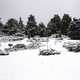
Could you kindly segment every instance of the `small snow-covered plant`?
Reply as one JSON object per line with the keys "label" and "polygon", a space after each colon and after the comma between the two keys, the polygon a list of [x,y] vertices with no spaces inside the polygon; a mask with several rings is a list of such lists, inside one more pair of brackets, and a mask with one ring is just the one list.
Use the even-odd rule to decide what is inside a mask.
{"label": "small snow-covered plant", "polygon": [[56,55],[62,54],[54,49],[42,49],[44,50],[40,50],[40,54],[38,55],[42,55],[43,57],[43,55],[47,56],[51,55],[55,55],[58,54]]}
{"label": "small snow-covered plant", "polygon": [[11,48],[13,45],[14,44],[9,44],[7,45]]}
{"label": "small snow-covered plant", "polygon": [[80,43],[66,43],[68,44],[64,44],[63,47],[64,47],[70,51],[75,52],[80,52]]}

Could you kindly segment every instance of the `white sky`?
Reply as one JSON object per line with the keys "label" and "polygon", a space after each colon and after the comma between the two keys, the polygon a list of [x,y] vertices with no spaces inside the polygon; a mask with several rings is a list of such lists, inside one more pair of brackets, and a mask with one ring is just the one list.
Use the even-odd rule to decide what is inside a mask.
{"label": "white sky", "polygon": [[78,17],[80,14],[80,8],[79,10],[80,5],[80,1],[78,0],[0,0],[0,17],[1,17],[3,22],[6,22],[7,19],[12,17],[17,19],[21,16],[26,24],[27,18],[29,15],[30,14],[32,14],[36,16],[36,20],[39,24],[39,22],[44,22],[46,25],[52,16],[53,17],[54,14],[59,14],[61,16],[65,13],[67,13],[71,15],[72,16]]}

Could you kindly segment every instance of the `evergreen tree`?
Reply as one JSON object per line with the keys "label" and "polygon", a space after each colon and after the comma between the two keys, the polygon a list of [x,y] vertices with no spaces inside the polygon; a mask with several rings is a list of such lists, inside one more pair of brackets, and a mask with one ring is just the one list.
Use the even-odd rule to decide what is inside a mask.
{"label": "evergreen tree", "polygon": [[54,16],[50,21],[47,26],[47,30],[49,35],[56,33],[59,33],[57,32],[61,31],[61,21],[60,16],[56,14],[55,16],[54,14]]}
{"label": "evergreen tree", "polygon": [[44,24],[45,23],[40,22],[42,23],[39,23],[38,28],[38,34],[41,38],[42,37],[46,36],[46,28]]}
{"label": "evergreen tree", "polygon": [[61,22],[62,25],[60,26],[62,27],[61,30],[61,31],[63,35],[67,35],[67,34],[71,20],[72,20],[70,16],[68,14],[64,14]]}
{"label": "evergreen tree", "polygon": [[25,29],[21,16],[19,19],[19,29],[21,32],[24,31],[24,27]]}
{"label": "evergreen tree", "polygon": [[35,20],[35,17],[32,15],[31,14],[28,18],[28,20],[26,28],[26,33],[28,36],[28,38],[32,37],[36,35],[37,35],[37,24]]}
{"label": "evergreen tree", "polygon": [[18,30],[19,25],[17,20],[12,18],[8,20],[4,28],[5,29],[4,32],[8,32],[9,34],[13,34],[17,32]]}
{"label": "evergreen tree", "polygon": [[70,25],[68,35],[71,39],[79,39],[80,41],[80,19],[76,19],[74,18]]}
{"label": "evergreen tree", "polygon": [[59,31],[60,31],[61,27],[61,20],[59,15],[54,15],[53,21],[56,26],[56,32]]}
{"label": "evergreen tree", "polygon": [[2,22],[0,17],[0,31],[2,31],[4,27],[3,23]]}

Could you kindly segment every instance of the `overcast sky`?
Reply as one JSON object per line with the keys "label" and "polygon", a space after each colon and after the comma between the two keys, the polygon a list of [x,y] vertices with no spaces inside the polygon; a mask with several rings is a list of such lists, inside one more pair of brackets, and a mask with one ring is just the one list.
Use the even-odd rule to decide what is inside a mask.
{"label": "overcast sky", "polygon": [[80,16],[80,8],[79,10],[80,6],[80,0],[0,0],[0,17],[2,18],[2,22],[3,20],[5,23],[8,18],[12,18],[12,17],[17,19],[21,16],[23,19],[25,23],[27,20],[27,16],[28,18],[29,14],[32,14],[36,16],[36,22],[37,20],[39,24],[39,22],[44,22],[46,25],[47,23],[54,14],[59,14],[61,16],[65,13],[67,13],[71,15],[72,16],[76,16],[74,17]]}

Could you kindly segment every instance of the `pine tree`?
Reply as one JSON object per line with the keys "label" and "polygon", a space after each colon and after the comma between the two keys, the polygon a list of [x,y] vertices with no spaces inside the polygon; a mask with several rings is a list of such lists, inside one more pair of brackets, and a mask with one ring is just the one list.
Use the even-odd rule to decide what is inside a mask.
{"label": "pine tree", "polygon": [[25,29],[21,16],[19,19],[19,28],[20,32],[24,31],[24,27]]}
{"label": "pine tree", "polygon": [[4,27],[3,23],[2,22],[0,17],[0,31],[2,31]]}
{"label": "pine tree", "polygon": [[28,36],[28,38],[32,37],[36,35],[37,35],[37,24],[35,20],[35,17],[32,15],[31,14],[28,18],[28,20],[26,28],[26,33]]}
{"label": "pine tree", "polygon": [[80,19],[76,19],[74,18],[69,27],[69,29],[68,36],[72,39],[79,39],[80,41]]}
{"label": "pine tree", "polygon": [[61,28],[62,26],[61,31],[61,32],[63,35],[67,35],[67,34],[71,20],[72,20],[70,16],[68,14],[64,14],[61,22]]}
{"label": "pine tree", "polygon": [[45,23],[40,22],[42,23],[39,23],[38,28],[38,34],[41,38],[42,37],[46,36],[46,28],[44,24]]}
{"label": "pine tree", "polygon": [[12,18],[8,20],[4,28],[5,29],[4,32],[8,32],[9,34],[13,34],[17,32],[18,30],[19,25],[17,20]]}
{"label": "pine tree", "polygon": [[54,15],[54,16],[50,21],[47,26],[48,34],[49,35],[57,33],[61,30],[61,20],[59,16],[60,15],[55,14],[57,15]]}

